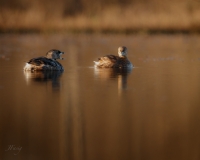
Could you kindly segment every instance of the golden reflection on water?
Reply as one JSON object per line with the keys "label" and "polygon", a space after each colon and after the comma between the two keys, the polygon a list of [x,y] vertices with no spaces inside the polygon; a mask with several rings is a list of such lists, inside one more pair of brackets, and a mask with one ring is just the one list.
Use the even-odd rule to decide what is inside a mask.
{"label": "golden reflection on water", "polygon": [[94,73],[95,77],[105,82],[105,83],[110,80],[112,79],[116,79],[118,83],[117,88],[118,86],[118,94],[119,96],[123,93],[121,92],[127,88],[127,83],[128,75],[132,72],[133,68],[128,68],[130,69],[125,68],[123,69],[119,68],[121,69],[115,68],[100,68],[94,67]]}
{"label": "golden reflection on water", "polygon": [[[108,35],[102,36],[70,36],[56,35],[52,36],[44,35],[8,35],[7,39],[0,37],[1,51],[9,60],[0,59],[0,155],[0,159],[61,159],[76,160],[87,159],[91,160],[114,159],[122,160],[127,159],[147,159],[158,160],[179,159],[184,160],[200,158],[200,136],[200,98],[199,54],[200,48],[195,42],[200,42],[200,36],[161,36],[129,36],[121,35],[117,37]],[[61,62],[65,69],[64,73],[52,72],[23,72],[23,66],[25,61],[37,56],[49,49],[49,46],[60,49],[66,52],[66,59]],[[93,68],[93,61],[104,53],[115,54],[117,47],[123,43],[127,44],[130,59],[136,67],[131,71],[125,71],[109,69],[99,69]],[[18,155],[14,155],[13,150],[7,151],[8,145],[14,145],[23,147]]]}

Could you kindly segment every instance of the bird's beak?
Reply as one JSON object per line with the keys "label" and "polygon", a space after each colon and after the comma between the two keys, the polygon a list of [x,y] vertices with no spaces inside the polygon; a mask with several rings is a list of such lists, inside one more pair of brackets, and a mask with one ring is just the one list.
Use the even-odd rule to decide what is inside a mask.
{"label": "bird's beak", "polygon": [[[61,51],[60,56],[65,53],[63,51],[62,53]],[[61,60],[64,60],[64,58],[60,57]]]}

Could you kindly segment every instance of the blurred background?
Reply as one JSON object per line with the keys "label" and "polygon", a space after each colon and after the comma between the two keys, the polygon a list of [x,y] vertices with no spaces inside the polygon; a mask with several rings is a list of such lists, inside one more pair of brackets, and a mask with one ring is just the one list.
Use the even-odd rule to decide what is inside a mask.
{"label": "blurred background", "polygon": [[200,32],[200,0],[175,0],[171,1],[165,0],[160,1],[158,0],[101,0],[97,1],[87,0],[42,0],[44,1],[36,0],[0,0],[0,32],[10,32],[14,31],[21,32],[53,32],[57,31],[80,32],[120,32],[124,33],[141,32],[145,32],[149,33],[156,32],[196,32]]}

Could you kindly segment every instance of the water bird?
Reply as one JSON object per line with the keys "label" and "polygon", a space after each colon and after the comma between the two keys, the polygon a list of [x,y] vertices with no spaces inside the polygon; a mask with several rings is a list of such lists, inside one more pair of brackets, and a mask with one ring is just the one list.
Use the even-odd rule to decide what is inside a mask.
{"label": "water bird", "polygon": [[133,67],[132,63],[128,60],[127,55],[127,47],[123,46],[122,46],[118,48],[118,56],[114,55],[108,55],[98,58],[98,61],[94,61],[95,65],[95,67],[102,68],[133,68]]}
{"label": "water bird", "polygon": [[24,68],[25,71],[31,71],[52,70],[63,71],[64,69],[62,65],[56,60],[59,59],[63,60],[64,58],[61,57],[62,53],[63,54],[65,53],[55,49],[53,49],[47,52],[45,57],[39,57],[30,59],[26,64]]}

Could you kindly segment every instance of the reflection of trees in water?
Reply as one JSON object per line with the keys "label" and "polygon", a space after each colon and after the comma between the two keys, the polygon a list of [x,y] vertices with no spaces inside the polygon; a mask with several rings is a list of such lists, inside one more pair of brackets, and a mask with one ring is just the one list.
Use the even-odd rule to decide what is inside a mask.
{"label": "reflection of trees in water", "polygon": [[28,83],[31,80],[38,82],[44,82],[51,81],[52,83],[52,87],[55,88],[60,88],[60,83],[59,78],[62,74],[64,72],[60,71],[37,71],[31,72],[32,71],[28,71],[24,72],[24,73]]}
{"label": "reflection of trees in water", "polygon": [[120,94],[121,92],[121,91],[127,88],[127,81],[128,75],[132,72],[132,68],[130,69],[125,69],[127,68],[122,69],[114,68],[95,68],[95,76],[100,79],[102,80],[117,79],[118,81],[118,90]]}

